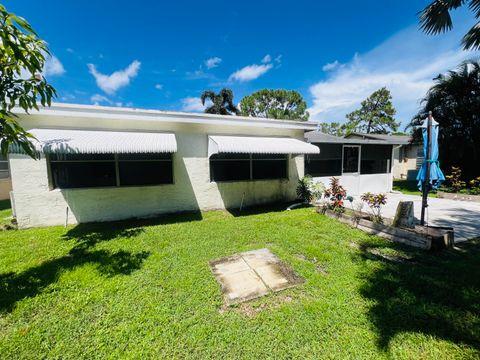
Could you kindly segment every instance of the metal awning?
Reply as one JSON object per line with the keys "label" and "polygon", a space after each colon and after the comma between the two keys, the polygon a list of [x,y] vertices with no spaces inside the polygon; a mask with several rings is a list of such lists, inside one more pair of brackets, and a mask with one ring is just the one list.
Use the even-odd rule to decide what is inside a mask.
{"label": "metal awning", "polygon": [[173,153],[177,151],[177,145],[174,133],[138,132],[105,131],[93,130],[46,129],[45,129],[33,129],[29,131],[37,140],[33,140],[37,151],[45,153],[76,153],[93,154],[116,153]]}
{"label": "metal awning", "polygon": [[242,153],[265,154],[318,154],[320,151],[318,147],[294,138],[278,137],[258,137],[236,136],[209,136],[208,152],[208,156],[219,153]]}

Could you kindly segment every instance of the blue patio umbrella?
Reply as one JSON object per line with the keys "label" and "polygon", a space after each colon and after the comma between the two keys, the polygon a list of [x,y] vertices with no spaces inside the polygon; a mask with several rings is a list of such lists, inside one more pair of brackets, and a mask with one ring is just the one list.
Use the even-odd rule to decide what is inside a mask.
{"label": "blue patio umbrella", "polygon": [[424,225],[424,218],[425,208],[427,207],[428,191],[432,189],[436,190],[445,179],[444,175],[439,166],[438,155],[439,155],[438,140],[438,130],[439,124],[433,118],[430,111],[428,118],[423,123],[422,127],[424,161],[417,176],[418,187],[423,193],[421,225]]}

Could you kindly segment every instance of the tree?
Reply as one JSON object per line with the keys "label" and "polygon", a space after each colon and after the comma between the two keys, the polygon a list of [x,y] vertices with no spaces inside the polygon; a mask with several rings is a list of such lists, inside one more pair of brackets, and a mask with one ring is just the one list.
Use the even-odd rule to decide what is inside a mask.
{"label": "tree", "polygon": [[429,111],[432,111],[434,118],[439,124],[439,154],[441,167],[448,170],[453,166],[460,167],[465,178],[472,179],[480,175],[480,130],[480,61],[466,61],[456,69],[437,76],[434,80],[434,85],[430,88],[422,102],[422,108],[412,120],[409,127],[417,125],[427,117]]}
{"label": "tree", "polygon": [[[420,27],[426,34],[437,34],[451,30],[453,25],[450,12],[462,6],[467,5],[474,14],[476,19],[480,19],[480,0],[434,0],[419,13],[420,17]],[[480,22],[477,22],[474,26],[469,29],[462,39],[462,45],[465,50],[469,49],[474,50],[480,49]]]}
{"label": "tree", "polygon": [[389,90],[384,87],[372,93],[366,100],[361,102],[361,108],[346,115],[349,120],[345,125],[349,131],[355,131],[369,133],[386,134],[393,131],[397,131],[400,124],[396,122],[394,117],[396,111],[391,101],[392,97]]}
{"label": "tree", "polygon": [[263,89],[243,98],[240,103],[241,114],[245,116],[249,116],[266,118],[307,121],[309,117],[309,113],[306,111],[307,105],[301,94],[297,91],[281,89]]}
{"label": "tree", "polygon": [[320,123],[320,131],[323,133],[339,137],[342,137],[346,135],[346,131],[344,123],[343,125],[337,122],[332,122],[330,123]]}
{"label": "tree", "polygon": [[46,57],[49,53],[46,43],[41,40],[26,20],[8,12],[4,6],[0,4],[0,148],[2,155],[6,156],[10,145],[20,146],[30,157],[36,157],[35,149],[31,141],[34,137],[23,129],[16,120],[16,116],[13,112],[14,107],[18,106],[26,112],[33,109],[39,109],[36,99],[40,99],[41,106],[50,106],[52,98],[56,95],[55,90],[41,74],[44,67]]}
{"label": "tree", "polygon": [[234,96],[232,90],[224,88],[217,94],[210,90],[204,91],[201,96],[201,101],[204,106],[207,99],[211,101],[213,104],[205,109],[205,113],[214,114],[227,115],[231,115],[233,114],[238,115],[239,111],[233,103],[233,98]]}

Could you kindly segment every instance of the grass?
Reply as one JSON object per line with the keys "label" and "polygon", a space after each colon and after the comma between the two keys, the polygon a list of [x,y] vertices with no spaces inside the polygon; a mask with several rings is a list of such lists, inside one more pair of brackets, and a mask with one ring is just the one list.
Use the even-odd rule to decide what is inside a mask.
{"label": "grass", "polygon": [[[422,196],[422,194],[418,189],[417,182],[414,180],[394,180],[393,183],[393,189],[394,191],[398,191],[404,194],[411,195],[415,195]],[[430,197],[437,197],[437,194],[431,192],[427,195]]]}
{"label": "grass", "polygon": [[[480,351],[480,242],[466,243],[456,250],[433,254],[417,252],[365,234],[316,213],[310,207],[286,212],[272,207],[267,213],[247,212],[239,213],[217,212],[178,215],[155,220],[45,228],[0,232],[0,358],[60,358],[64,359],[103,358],[258,358],[452,359],[479,358]],[[300,286],[261,298],[223,311],[221,291],[208,266],[208,261],[239,252],[267,247],[294,268],[307,281]]]}

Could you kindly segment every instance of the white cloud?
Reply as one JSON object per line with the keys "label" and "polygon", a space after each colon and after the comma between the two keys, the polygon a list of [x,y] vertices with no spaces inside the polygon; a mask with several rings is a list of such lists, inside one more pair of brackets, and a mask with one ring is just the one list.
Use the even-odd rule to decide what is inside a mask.
{"label": "white cloud", "polygon": [[229,76],[229,81],[236,81],[243,82],[250,81],[256,79],[264,74],[270,70],[274,66],[271,64],[263,64],[261,65],[253,64],[244,67],[236,71]]}
{"label": "white cloud", "polygon": [[123,70],[116,71],[109,75],[103,74],[97,71],[95,64],[88,64],[89,71],[94,77],[99,88],[108,94],[113,94],[119,89],[126,86],[130,83],[131,79],[135,77],[138,73],[141,64],[138,60],[134,60],[128,67]]}
{"label": "white cloud", "polygon": [[66,48],[66,51],[70,53],[74,53],[74,50],[71,48]]}
{"label": "white cloud", "polygon": [[326,72],[335,70],[336,69],[341,66],[343,65],[337,60],[333,61],[335,62],[325,64],[322,68],[322,70]]}
{"label": "white cloud", "polygon": [[159,83],[155,84],[155,89],[160,90],[164,89],[163,88],[163,84],[157,84]]}
{"label": "white cloud", "polygon": [[182,102],[182,110],[185,111],[198,112],[202,112],[205,108],[207,106],[202,105],[200,98],[196,97],[186,97],[181,100]]}
{"label": "white cloud", "polygon": [[213,57],[211,58],[210,58],[205,61],[205,66],[206,64],[207,69],[211,69],[217,67],[222,61],[222,59],[218,57]]}
{"label": "white cloud", "polygon": [[359,55],[357,53],[349,63],[336,65],[326,78],[310,87],[310,92],[313,99],[313,105],[308,109],[312,120],[325,121],[344,121],[346,114],[360,106],[360,102],[376,90],[385,86],[391,91],[394,104],[397,110],[397,120],[401,121],[403,126],[407,124],[411,118],[417,111],[420,105],[420,101],[433,83],[432,79],[438,74],[455,67],[465,59],[475,57],[478,53],[460,51],[459,46],[460,35],[454,32],[437,37],[425,36],[414,26],[398,33],[367,53]]}
{"label": "white cloud", "polygon": [[267,54],[268,55],[265,55],[263,59],[260,61],[265,64],[265,63],[269,63],[273,60],[272,59],[271,55]]}
{"label": "white cloud", "polygon": [[100,105],[101,103],[105,103],[110,105],[114,103],[113,102],[105,96],[99,94],[95,94],[91,96],[90,99],[93,105]]}
{"label": "white cloud", "polygon": [[64,74],[65,70],[62,64],[56,56],[52,55],[51,56],[47,56],[44,66],[43,73],[42,73],[44,77],[53,76],[59,76]]}

